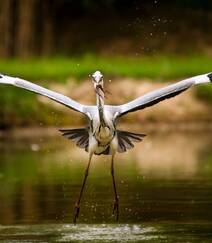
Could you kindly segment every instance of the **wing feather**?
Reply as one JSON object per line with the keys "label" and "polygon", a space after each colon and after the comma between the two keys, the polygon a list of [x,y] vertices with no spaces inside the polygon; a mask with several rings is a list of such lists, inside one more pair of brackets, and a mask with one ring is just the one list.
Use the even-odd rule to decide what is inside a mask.
{"label": "wing feather", "polygon": [[117,113],[117,117],[119,117],[130,112],[135,112],[133,111],[141,110],[154,105],[162,101],[176,96],[185,91],[191,87],[195,85],[212,82],[212,72],[207,74],[197,76],[187,79],[181,81],[163,88],[158,89],[154,91],[148,93],[123,105],[110,107],[110,109]]}
{"label": "wing feather", "polygon": [[89,138],[88,128],[81,128],[77,129],[62,129],[58,130],[62,133],[62,136],[66,137],[66,138],[71,140],[76,143],[77,146],[81,148],[83,148],[87,151],[88,150]]}
{"label": "wing feather", "polygon": [[134,146],[133,142],[139,142],[143,140],[143,138],[147,135],[143,134],[133,133],[125,131],[117,130],[118,144],[118,152],[121,153],[125,152],[129,149],[133,148]]}
{"label": "wing feather", "polygon": [[6,84],[11,85],[28,90],[47,97],[70,108],[74,110],[85,114],[86,106],[83,105],[66,96],[56,92],[50,90],[45,88],[38,85],[22,79],[5,75],[0,74],[0,84]]}

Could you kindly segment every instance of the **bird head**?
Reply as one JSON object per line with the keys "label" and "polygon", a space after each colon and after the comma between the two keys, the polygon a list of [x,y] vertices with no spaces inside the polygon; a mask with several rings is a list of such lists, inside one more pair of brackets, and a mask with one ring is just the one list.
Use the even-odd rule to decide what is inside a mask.
{"label": "bird head", "polygon": [[100,94],[99,90],[100,92],[101,90],[104,94],[103,83],[103,76],[101,72],[99,71],[94,72],[91,76],[92,77],[92,81],[94,84],[94,88],[96,92],[96,93]]}
{"label": "bird head", "polygon": [[102,85],[103,87],[103,76],[101,72],[99,71],[94,72],[92,75],[91,75],[93,83],[95,84],[93,85]]}

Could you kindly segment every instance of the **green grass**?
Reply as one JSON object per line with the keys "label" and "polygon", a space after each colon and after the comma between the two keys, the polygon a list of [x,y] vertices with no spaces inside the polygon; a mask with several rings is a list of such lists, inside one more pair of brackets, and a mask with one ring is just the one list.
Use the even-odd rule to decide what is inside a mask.
{"label": "green grass", "polygon": [[[73,77],[78,83],[96,70],[101,70],[105,76],[105,80],[111,79],[115,77],[148,78],[158,81],[162,81],[178,79],[212,71],[212,58],[203,55],[185,56],[154,56],[132,57],[103,57],[91,55],[71,58],[65,57],[34,58],[29,60],[9,59],[0,59],[0,73],[4,73],[10,75],[25,78],[47,86],[49,82],[56,82],[65,83],[69,77]],[[52,124],[52,110],[47,107],[40,108],[35,96],[25,91],[10,87],[0,86],[0,104],[1,108],[0,113],[0,126],[15,124],[24,125],[43,123],[48,124]],[[212,86],[202,86],[195,91],[198,97],[212,103]]]}
{"label": "green grass", "polygon": [[121,77],[148,78],[165,80],[185,77],[201,73],[210,72],[212,68],[212,58],[201,55],[187,56],[183,57],[175,56],[159,56],[127,57],[102,57],[91,55],[84,55],[86,56],[71,58],[66,57],[36,58],[24,61],[18,59],[0,60],[0,72],[12,75],[19,76],[33,80],[45,80],[64,81],[69,77],[73,77],[80,80],[96,70],[101,70],[106,76],[108,78],[116,76]]}

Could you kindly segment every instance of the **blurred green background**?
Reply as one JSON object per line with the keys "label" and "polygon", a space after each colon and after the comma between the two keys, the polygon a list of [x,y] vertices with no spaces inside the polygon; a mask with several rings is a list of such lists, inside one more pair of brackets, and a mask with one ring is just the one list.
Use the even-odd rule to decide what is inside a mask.
{"label": "blurred green background", "polygon": [[[140,1],[122,0],[102,0],[98,1],[90,0],[51,0],[2,0],[0,11],[0,72],[10,75],[18,76],[35,82],[58,91],[70,90],[65,93],[82,102],[82,93],[72,96],[78,90],[84,90],[83,96],[94,96],[88,75],[99,69],[105,74],[105,81],[111,80],[115,82],[122,79],[131,79],[139,85],[145,81],[153,83],[152,88],[157,88],[157,82],[172,82],[190,76],[212,71],[212,37],[211,33],[212,17],[212,2],[208,0],[196,0],[154,1],[144,0]],[[63,110],[48,103],[43,102],[36,96],[21,90],[0,86],[0,93],[0,126],[4,128],[9,126],[44,125],[73,125],[84,122],[79,118],[76,123],[69,110]],[[208,103],[212,103],[212,88],[209,84],[196,89],[192,95],[204,103],[205,111],[208,114]],[[130,93],[114,102],[125,102],[134,95]],[[116,96],[122,96],[116,90],[109,87],[109,91]],[[183,120],[195,120],[199,115],[196,114]],[[147,116],[146,120],[157,120],[152,113],[151,119]],[[203,115],[202,120],[211,120],[211,118]],[[107,103],[114,101],[109,95]],[[95,102],[95,98],[89,102]]]}

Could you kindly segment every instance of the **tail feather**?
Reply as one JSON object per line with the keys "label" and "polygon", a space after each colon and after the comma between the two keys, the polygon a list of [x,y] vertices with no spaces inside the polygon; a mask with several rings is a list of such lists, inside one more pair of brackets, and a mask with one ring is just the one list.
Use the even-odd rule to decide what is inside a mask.
{"label": "tail feather", "polygon": [[125,152],[125,151],[134,147],[133,141],[134,142],[139,142],[143,140],[143,138],[147,135],[143,134],[133,133],[125,131],[117,130],[118,142],[118,152],[121,153]]}
{"label": "tail feather", "polygon": [[[89,137],[88,128],[81,128],[79,129],[62,129],[58,130],[63,133],[61,134],[68,139],[73,141],[78,147],[83,148],[86,150],[84,151],[88,151],[89,141]],[[117,129],[118,147],[118,152],[121,153],[125,152],[128,150],[133,148],[135,142],[141,142],[146,135],[145,134],[141,134],[124,131],[118,130]],[[106,154],[109,154],[109,146],[107,150],[102,153]]]}
{"label": "tail feather", "polygon": [[84,148],[87,152],[88,148],[89,138],[88,129],[86,128],[81,128],[79,129],[61,129],[58,131],[62,132],[62,136],[66,137],[66,138],[71,140],[76,143],[77,146],[81,148]]}
{"label": "tail feather", "polygon": [[130,149],[134,147],[134,145],[130,140],[128,137],[122,137],[123,141],[124,139],[124,144],[126,148],[126,149]]}

